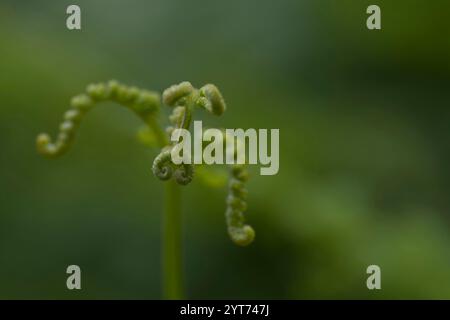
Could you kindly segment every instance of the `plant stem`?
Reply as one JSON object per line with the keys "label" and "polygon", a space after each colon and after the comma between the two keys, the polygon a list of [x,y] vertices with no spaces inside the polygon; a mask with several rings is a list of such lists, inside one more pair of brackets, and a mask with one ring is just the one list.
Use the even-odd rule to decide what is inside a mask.
{"label": "plant stem", "polygon": [[[182,226],[181,203],[181,187],[173,180],[164,182],[164,207],[162,233],[162,263],[163,285],[163,297],[166,299],[181,299],[184,297],[183,288],[182,246]],[[170,143],[164,131],[154,117],[147,117],[146,122],[152,131],[153,130],[157,138],[158,144],[162,148]]]}
{"label": "plant stem", "polygon": [[173,179],[164,183],[165,185],[165,194],[163,224],[163,248],[162,253],[163,289],[164,299],[183,299],[183,283],[182,260],[182,226],[181,203],[181,192],[180,187]]}

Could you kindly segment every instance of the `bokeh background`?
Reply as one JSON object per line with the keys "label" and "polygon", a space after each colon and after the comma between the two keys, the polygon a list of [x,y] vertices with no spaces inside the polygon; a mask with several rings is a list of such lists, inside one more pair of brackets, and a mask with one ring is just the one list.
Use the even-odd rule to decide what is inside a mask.
{"label": "bokeh background", "polygon": [[[280,128],[280,170],[277,176],[259,176],[259,167],[252,167],[247,218],[258,234],[255,242],[247,248],[235,247],[227,237],[224,219],[226,188],[209,186],[206,179],[197,179],[183,191],[184,247],[186,283],[188,298],[364,299],[399,298],[450,299],[450,153],[449,144],[450,24],[450,1],[229,0],[225,1],[129,0],[26,1],[0,0],[0,299],[54,299],[160,299],[160,279],[162,184],[151,174],[151,164],[157,152],[139,143],[135,136],[141,122],[125,109],[105,103],[87,115],[72,149],[64,157],[50,161],[36,155],[35,136],[44,131],[54,135],[72,96],[83,91],[88,83],[114,78],[126,83],[160,91],[173,84],[187,79],[197,86],[212,82],[221,88],[229,108],[220,120],[202,113],[198,115],[211,127]],[[82,9],[82,31],[68,31],[65,26],[67,5],[77,3]],[[382,31],[369,31],[366,27],[366,7],[377,3],[382,9]],[[82,268],[82,291],[66,290],[66,266],[76,264]],[[366,287],[366,268],[375,263],[382,269],[382,290],[369,291]]]}

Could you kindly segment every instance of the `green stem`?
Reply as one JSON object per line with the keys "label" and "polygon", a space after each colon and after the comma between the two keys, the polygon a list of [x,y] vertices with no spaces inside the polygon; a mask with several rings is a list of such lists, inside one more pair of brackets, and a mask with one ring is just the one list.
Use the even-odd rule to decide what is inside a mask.
{"label": "green stem", "polygon": [[[181,203],[181,188],[173,179],[164,183],[164,208],[162,232],[162,262],[163,284],[163,297],[166,299],[181,299],[184,297],[183,290],[182,250],[182,226]],[[164,131],[154,117],[148,117],[145,121],[154,132],[157,138],[159,146],[162,148],[168,145],[169,141]]]}
{"label": "green stem", "polygon": [[165,299],[183,299],[183,283],[182,260],[182,226],[181,203],[181,194],[180,186],[173,180],[165,182],[165,210],[163,220],[163,257],[162,261],[163,277],[163,293]]}

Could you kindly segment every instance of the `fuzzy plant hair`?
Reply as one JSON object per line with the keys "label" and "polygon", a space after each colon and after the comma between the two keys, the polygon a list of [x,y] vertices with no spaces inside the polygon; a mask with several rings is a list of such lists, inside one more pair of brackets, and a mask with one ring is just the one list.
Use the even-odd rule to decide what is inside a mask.
{"label": "fuzzy plant hair", "polygon": [[[191,83],[186,81],[172,86],[165,90],[162,95],[162,103],[172,108],[168,126],[164,130],[158,120],[161,104],[161,96],[156,92],[125,85],[113,80],[106,83],[89,84],[84,93],[74,96],[71,100],[69,110],[65,112],[57,137],[53,140],[48,134],[42,133],[37,136],[36,143],[38,153],[53,159],[62,155],[72,146],[77,131],[85,115],[98,104],[104,102],[114,102],[129,109],[139,117],[146,125],[147,132],[155,143],[150,145],[160,147],[160,152],[153,161],[152,170],[156,177],[163,181],[174,180],[178,185],[188,185],[194,177],[194,166],[190,164],[175,165],[171,159],[171,151],[174,146],[169,139],[173,130],[177,128],[189,129],[196,110],[201,109],[219,117],[226,111],[226,105],[221,93],[215,85],[211,84],[205,85],[199,89],[193,87]],[[230,165],[229,170],[228,195],[226,201],[226,210],[225,215],[228,233],[234,243],[241,246],[246,246],[254,240],[255,234],[253,228],[245,223],[244,213],[247,207],[246,199],[247,191],[245,184],[248,179],[248,172],[244,165]],[[172,209],[177,207],[169,202],[168,207]],[[171,297],[177,297],[174,293]]]}

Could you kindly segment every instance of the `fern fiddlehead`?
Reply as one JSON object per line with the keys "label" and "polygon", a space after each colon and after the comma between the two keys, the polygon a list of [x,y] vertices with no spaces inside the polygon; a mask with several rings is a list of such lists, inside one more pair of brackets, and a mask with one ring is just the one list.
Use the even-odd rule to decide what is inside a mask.
{"label": "fern fiddlehead", "polygon": [[36,143],[38,152],[48,157],[56,157],[65,153],[73,143],[76,132],[84,116],[98,103],[108,101],[115,102],[128,108],[138,115],[142,120],[148,124],[158,137],[159,142],[162,146],[166,144],[167,139],[161,132],[160,128],[155,124],[155,120],[153,119],[160,109],[160,99],[157,93],[120,84],[113,80],[106,83],[91,84],[86,88],[86,92],[73,97],[71,101],[71,107],[64,115],[64,119],[59,128],[59,132],[56,141],[53,142],[48,134],[44,133],[38,135]]}
{"label": "fern fiddlehead", "polygon": [[171,158],[171,151],[170,147],[166,147],[155,159],[153,163],[152,169],[155,176],[156,176],[161,180],[169,180],[173,175],[177,183],[182,185],[186,185],[192,181],[194,173],[193,170],[193,166],[190,164],[183,164],[176,166],[172,163]]}
{"label": "fern fiddlehead", "polygon": [[[171,125],[166,128],[166,131],[170,136],[175,128],[189,129],[195,108],[202,108],[216,115],[220,115],[225,111],[226,107],[223,97],[217,87],[211,84],[208,84],[199,89],[194,88],[190,82],[185,81],[178,84],[173,85],[164,91],[162,97],[163,103],[174,108],[169,118]],[[184,164],[173,170],[173,164],[170,159],[170,148],[164,148],[159,155],[155,158],[152,168],[155,175],[162,180],[167,180],[171,178],[173,172],[178,183],[183,185],[188,184],[192,180],[194,173],[194,169],[192,164]]]}
{"label": "fern fiddlehead", "polygon": [[[225,102],[220,92],[216,86],[212,84],[205,85],[199,89],[195,89],[190,82],[185,81],[172,86],[165,90],[162,96],[163,103],[174,108],[169,119],[172,125],[166,128],[169,136],[175,128],[180,128],[189,129],[194,109],[199,108],[204,109],[213,114],[219,116],[225,112],[226,108]],[[226,219],[228,232],[233,242],[239,245],[245,246],[251,243],[254,239],[255,233],[252,227],[244,223],[245,220],[244,215],[247,205],[245,200],[247,192],[245,188],[245,183],[248,178],[248,173],[243,165],[233,165],[230,170],[229,193],[227,200]],[[169,164],[170,154],[170,150],[163,150],[159,156],[155,159],[153,166],[155,175],[164,180],[169,179],[171,175],[172,169]],[[224,134],[224,142],[228,137]],[[186,166],[185,169],[192,168],[192,166]]]}
{"label": "fern fiddlehead", "polygon": [[[162,99],[164,104],[174,108],[169,118],[170,125],[166,128],[166,132],[161,128],[156,118],[160,108],[160,97],[158,93],[134,87],[128,87],[113,80],[106,83],[91,84],[87,87],[85,92],[72,98],[69,109],[64,115],[63,121],[60,125],[57,137],[53,142],[49,135],[45,133],[39,134],[36,140],[37,151],[46,157],[57,157],[65,153],[72,145],[77,131],[84,116],[99,103],[108,101],[117,103],[128,108],[140,117],[154,134],[156,143],[161,149],[160,154],[154,159],[152,170],[155,176],[162,180],[168,180],[172,178],[180,185],[185,185],[193,181],[194,169],[192,164],[175,165],[171,159],[171,152],[172,146],[169,139],[174,129],[178,128],[189,129],[195,109],[203,109],[217,116],[222,115],[226,109],[226,105],[222,96],[217,87],[211,84],[205,85],[199,89],[194,88],[190,82],[184,82],[171,86],[163,92]],[[169,182],[166,186],[164,240],[165,292],[167,298],[182,298],[181,261],[181,230],[179,191],[174,183]],[[228,232],[233,242],[243,246],[250,244],[253,240],[255,235],[254,229],[245,223],[244,214],[247,206],[246,199],[247,191],[244,185],[248,178],[248,173],[243,165],[232,165],[230,169],[230,176],[227,201],[226,218]]]}
{"label": "fern fiddlehead", "polygon": [[195,108],[195,107],[202,108],[215,115],[219,116],[223,114],[226,109],[226,105],[220,92],[214,84],[207,84],[199,89],[194,88],[190,82],[185,81],[170,87],[164,91],[162,97],[163,103],[169,106],[176,107],[172,114],[173,119],[179,125],[176,127],[187,129],[189,128],[192,118],[192,114]]}
{"label": "fern fiddlehead", "polygon": [[248,172],[243,165],[232,165],[230,169],[230,178],[228,187],[229,193],[226,201],[227,205],[226,214],[225,213],[229,236],[236,245],[246,246],[254,240],[255,234],[254,229],[245,223],[244,213],[247,208],[246,200],[248,191],[245,186],[245,182],[248,180],[249,176]]}

